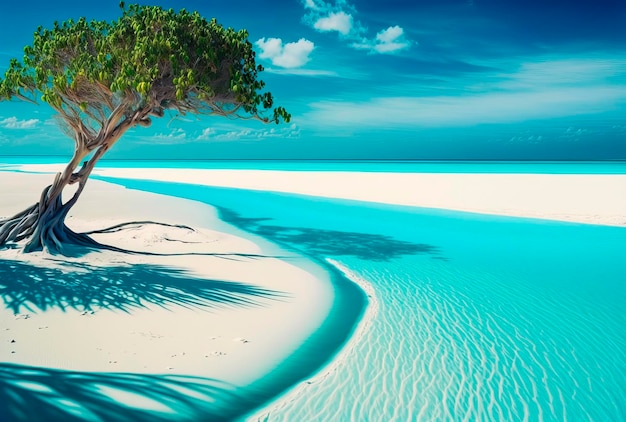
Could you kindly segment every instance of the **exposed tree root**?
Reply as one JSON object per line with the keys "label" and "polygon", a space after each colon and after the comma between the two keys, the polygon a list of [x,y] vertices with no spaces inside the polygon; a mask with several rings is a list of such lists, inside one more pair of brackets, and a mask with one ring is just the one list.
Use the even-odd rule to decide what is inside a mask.
{"label": "exposed tree root", "polygon": [[19,241],[28,236],[34,231],[33,223],[37,220],[39,209],[38,203],[19,213],[0,222],[0,245],[1,245],[7,242]]}
{"label": "exposed tree root", "polygon": [[[88,236],[94,234],[103,234],[119,232],[130,226],[150,224],[196,231],[193,227],[149,221],[137,221],[119,224],[107,228],[80,233],[75,232],[65,225],[65,218],[77,196],[67,203],[63,204],[59,195],[47,208],[42,206],[40,202],[7,219],[0,221],[0,246],[5,246],[12,242],[16,243],[29,237],[29,241],[24,247],[24,252],[40,251],[45,249],[52,254],[59,254],[67,256],[74,256],[89,250],[105,250],[134,255],[161,256],[185,256],[190,255],[211,256],[234,260],[244,258],[250,259],[267,258],[265,255],[251,254],[196,252],[164,253],[131,250],[101,243]],[[42,194],[42,198],[46,197],[51,187],[49,185]]]}
{"label": "exposed tree root", "polygon": [[82,190],[83,184],[69,202],[63,204],[61,194],[51,197],[49,196],[54,185],[47,186],[43,191],[39,202],[26,209],[10,218],[0,221],[0,247],[10,243],[16,243],[29,238],[23,249],[26,253],[45,249],[52,254],[74,255],[77,251],[77,247],[100,249],[110,249],[110,247],[103,245],[89,237],[88,235],[75,232],[65,225],[65,219],[69,211],[76,201]]}
{"label": "exposed tree root", "polygon": [[117,232],[127,228],[127,226],[137,225],[138,226],[151,224],[152,225],[158,225],[166,227],[185,229],[193,232],[197,231],[191,227],[184,225],[177,225],[165,223],[150,221],[134,221],[132,222],[122,223],[106,228],[82,233],[86,235],[95,234],[103,234]]}

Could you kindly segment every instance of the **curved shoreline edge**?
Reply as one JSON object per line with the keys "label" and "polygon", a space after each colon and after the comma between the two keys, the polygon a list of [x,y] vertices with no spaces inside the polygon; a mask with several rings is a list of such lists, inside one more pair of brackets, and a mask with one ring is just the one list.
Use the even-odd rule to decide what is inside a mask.
{"label": "curved shoreline edge", "polygon": [[[231,419],[239,419],[271,400],[281,396],[283,392],[317,371],[320,367],[332,360],[337,351],[349,338],[365,306],[364,294],[335,270],[329,271],[328,265],[322,265],[318,262],[311,261],[311,266],[319,267],[318,273],[310,271],[303,255],[290,256],[285,259],[271,256],[277,254],[253,242],[250,238],[259,237],[253,233],[238,240],[239,233],[229,233],[209,232],[208,237],[217,236],[217,243],[222,243],[228,252],[238,252],[243,245],[243,253],[261,249],[262,254],[268,255],[270,267],[261,267],[261,271],[264,275],[256,274],[250,281],[259,278],[275,279],[280,276],[274,271],[289,271],[286,279],[271,288],[296,284],[306,283],[311,286],[299,293],[300,300],[298,308],[299,314],[317,308],[310,317],[313,321],[298,316],[291,318],[288,313],[278,321],[281,325],[274,330],[272,325],[266,326],[267,332],[260,335],[278,339],[281,335],[285,338],[274,343],[253,337],[249,346],[240,346],[241,342],[236,338],[232,340],[240,331],[229,332],[227,327],[222,327],[225,346],[233,349],[233,360],[239,349],[253,354],[247,357],[234,379],[249,379],[253,382],[246,382],[237,386],[236,395],[229,395],[228,391],[224,389],[224,397],[219,396],[215,408],[211,410],[211,400],[204,403],[198,402],[199,408],[188,410],[202,418],[202,412],[207,411],[214,416],[216,411],[223,412],[220,417]],[[13,365],[7,370],[18,371],[38,368],[42,371],[50,371],[62,377],[68,374],[88,373],[92,372],[98,376],[108,373],[111,379],[132,372],[143,373],[142,366],[136,366],[132,362],[100,361],[98,353],[88,352],[94,343],[104,342],[110,346],[101,346],[107,354],[114,353],[114,348],[126,348],[127,340],[139,338],[130,336],[137,334],[150,341],[154,339],[148,328],[141,328],[147,333],[130,333],[131,329],[125,324],[137,322],[138,327],[150,320],[152,325],[163,323],[174,325],[171,331],[175,334],[190,331],[189,337],[200,334],[202,338],[210,336],[213,329],[220,329],[215,325],[231,325],[229,318],[237,317],[242,310],[226,311],[225,316],[216,318],[204,313],[200,314],[191,309],[160,309],[151,305],[149,309],[134,311],[128,314],[95,310],[95,315],[86,318],[83,311],[71,309],[61,312],[37,312],[28,319],[29,323],[45,324],[46,331],[25,325],[24,320],[12,317],[7,309],[2,310],[8,318],[0,318],[11,327],[11,335],[16,336],[18,345],[29,346],[30,352],[26,349],[17,349],[17,355],[7,355],[6,364]],[[211,222],[216,221],[215,208],[197,201],[191,201],[157,194],[120,189],[120,185],[114,185],[99,181],[90,185],[93,191],[91,198],[85,197],[81,209],[76,212],[89,211],[87,219],[71,218],[73,224],[101,225],[108,222],[111,207],[102,206],[101,198],[107,203],[120,204],[136,196],[139,200],[122,207],[114,218],[120,217],[126,221],[134,220],[146,210],[142,208],[153,209],[161,204],[163,209],[148,214],[147,218],[159,221],[160,216],[166,216],[173,210],[185,208],[177,218],[182,217],[184,223],[188,220],[198,227],[212,228]],[[204,368],[197,366],[202,362],[226,362],[226,357],[206,360],[202,357],[183,368],[181,357],[161,349],[177,348],[179,352],[186,350],[189,357],[193,350],[181,348],[189,346],[189,343],[171,342],[172,337],[166,335],[162,341],[145,343],[148,349],[137,350],[139,355],[150,360],[154,353],[168,355],[156,361],[156,366],[147,368],[149,376],[190,376],[204,377],[208,383],[213,376]],[[0,176],[9,177],[11,181],[3,185],[3,193],[14,193],[4,197],[16,199],[2,204],[0,215],[12,213],[24,203],[33,201],[31,189],[41,190],[40,183],[48,181],[49,175],[31,175],[22,173],[10,175],[2,171]],[[68,339],[57,339],[47,351],[33,346],[42,341],[42,334],[47,342],[50,335],[55,336],[66,327],[70,337],[78,335],[86,324],[98,324],[99,329],[91,330],[91,334],[83,337],[81,341],[83,351],[80,359],[72,355],[69,348],[74,348]],[[16,259],[25,260],[24,265],[45,269],[50,265],[45,255],[39,256],[31,255],[19,257],[16,250],[9,250],[1,255],[5,265],[1,269],[5,275],[14,267],[13,263]],[[229,260],[223,261],[226,268],[218,269],[226,279],[235,280],[243,274],[252,276],[251,272],[259,272],[258,268],[251,265],[260,260],[247,260],[243,263]],[[329,283],[328,278],[332,278],[335,292],[344,297],[350,297],[348,310],[342,309],[339,313],[333,304],[337,301],[330,298],[330,313],[326,316],[326,294],[313,291],[328,289],[322,286]],[[101,271],[108,271],[108,255],[98,253],[84,257],[85,263],[103,266]],[[177,266],[181,257],[171,257],[167,259],[159,258],[158,263],[164,266]],[[219,258],[201,258],[209,262],[200,265],[210,268],[218,264],[223,265]],[[197,332],[198,318],[203,321],[208,317],[208,324],[204,322],[209,331]],[[243,320],[235,323],[242,328],[248,325],[259,326],[259,321]],[[116,255],[111,263],[114,267],[126,258]],[[171,319],[180,320],[181,312],[186,325],[176,326]],[[205,209],[214,211],[204,216],[198,215],[197,210]],[[311,302],[304,311],[302,297]],[[26,280],[31,278],[30,272],[17,278]],[[256,311],[250,313],[242,313],[243,318],[250,318]],[[172,358],[174,363],[170,369],[165,366]],[[327,275],[321,281],[318,277],[322,271]],[[273,370],[268,366],[268,360],[276,365]],[[175,242],[177,249],[186,242]],[[147,232],[148,238],[154,236],[155,232]],[[293,278],[306,277],[306,280],[299,281]],[[261,363],[261,369],[254,369],[257,363]],[[133,266],[134,259],[124,264]],[[268,304],[271,309],[281,304]],[[75,261],[80,266],[81,262],[70,260],[68,267]],[[272,358],[268,353],[275,354],[277,350],[279,354]],[[225,369],[218,369],[217,374],[224,373]],[[238,270],[231,274],[223,273],[231,270]],[[142,257],[138,265],[145,265]],[[201,368],[197,375],[193,368]],[[84,411],[89,415],[89,404]],[[283,262],[280,267],[275,267],[279,261]],[[96,197],[100,206],[92,201]],[[142,235],[133,230],[133,239],[137,234]],[[135,319],[135,314],[140,314],[139,320]],[[4,192],[6,187],[10,187],[11,191]],[[109,330],[102,330],[103,323]],[[284,350],[296,350],[286,354]],[[118,241],[125,237],[117,235]],[[196,265],[194,271],[202,269]],[[188,326],[188,331],[180,328]],[[209,224],[202,227],[203,221]],[[58,264],[62,265],[64,260],[60,260]],[[200,395],[192,400],[198,401]],[[118,357],[113,359],[121,359],[118,351]],[[228,368],[233,366],[231,360]],[[246,374],[249,369],[254,372]],[[44,409],[42,415],[46,414]]]}
{"label": "curved shoreline edge", "polygon": [[320,367],[314,375],[296,384],[277,398],[251,414],[247,415],[247,420],[264,421],[271,420],[272,413],[280,410],[307,393],[308,388],[313,384],[317,384],[322,382],[333,375],[344,362],[349,359],[354,349],[360,342],[368,331],[377,314],[379,306],[374,287],[365,279],[355,273],[347,267],[334,259],[326,258],[325,263],[340,274],[365,293],[368,302],[351,335],[327,364]]}
{"label": "curved shoreline edge", "polygon": [[[337,356],[353,338],[356,327],[360,326],[364,312],[368,308],[366,294],[356,285],[347,278],[345,272],[330,264],[296,250],[296,256],[291,252],[284,262],[309,274],[310,282],[321,283],[321,289],[330,282],[334,296],[327,312],[325,302],[320,303],[317,295],[309,296],[314,308],[323,308],[325,313],[318,327],[312,329],[302,326],[302,338],[305,340],[288,354],[282,354],[275,367],[249,383],[240,385],[236,391],[236,401],[226,396],[221,397],[213,410],[205,404],[196,411],[209,410],[214,417],[216,411],[223,412],[222,416],[229,419],[242,419],[272,403],[280,403],[284,395],[300,385],[305,385],[312,378],[319,378],[317,374],[322,373],[332,366]],[[182,215],[183,222],[192,221],[192,225],[202,224],[205,219],[209,226],[202,226],[218,230],[227,229],[220,224],[213,226],[212,222],[222,222],[237,231],[237,226],[227,220],[214,218],[219,216],[219,209],[208,203],[173,195],[165,195],[147,189],[139,194],[140,202],[129,205],[136,207],[136,212],[128,214],[129,209],[119,210],[120,214],[112,217],[133,220],[142,213],[142,206],[148,207],[157,205],[163,200],[163,207],[171,210],[181,206],[174,202],[168,204],[168,199],[190,201],[185,207],[191,208]],[[97,181],[92,184],[92,196],[84,198],[85,204],[76,213],[88,216],[84,222],[69,218],[75,223],[103,224],[106,220],[102,219],[107,212],[106,207],[94,210],[93,198],[103,199],[114,202],[132,198],[139,189],[132,187],[125,189],[123,183]],[[108,369],[100,364],[94,364],[87,356],[80,362],[58,363],[49,365],[40,358],[24,356],[20,350],[19,355],[15,363],[20,364],[10,370],[21,371],[25,364],[46,371],[57,371],[62,378],[65,374],[80,373],[89,373],[95,369],[100,375],[111,371],[111,380],[120,372],[114,367]],[[0,174],[15,173],[10,180],[23,182],[22,188],[18,194],[19,200],[14,205],[11,201],[0,208],[7,212],[14,212],[13,208],[21,206],[20,201],[32,201],[29,189],[39,185],[43,181],[47,181],[49,174],[42,175],[26,174],[22,172],[2,171]],[[255,241],[264,239],[258,235],[239,228],[239,232],[226,230],[227,236],[243,236],[244,242],[250,242],[247,248],[258,245],[264,255],[284,255],[282,245],[266,240],[275,247],[268,247]],[[28,336],[28,341],[38,343],[37,333],[29,333],[16,324],[13,330],[20,344]],[[192,202],[196,202],[202,207],[207,207],[217,214],[198,219]],[[47,267],[45,257],[36,257],[31,265]],[[141,367],[126,366],[123,371],[142,373]],[[48,314],[44,312],[35,316],[37,320],[48,321]],[[62,360],[65,352],[55,351],[54,347],[50,351]],[[176,259],[163,261],[163,265],[176,265]],[[102,255],[99,259],[100,265],[106,264],[108,258]],[[16,259],[13,255],[4,253],[2,259]],[[253,339],[251,347],[256,347],[260,344]],[[97,312],[97,317],[103,317],[106,312]],[[284,349],[284,345],[276,344],[278,350]],[[26,263],[30,263],[33,255],[26,258]],[[284,335],[288,337],[294,334],[286,331]],[[285,330],[280,326],[275,329],[280,332]],[[259,356],[264,362],[268,356]],[[124,258],[114,256],[114,261]],[[272,278],[278,274],[267,273]],[[86,257],[87,263],[94,257]],[[236,248],[239,243],[233,243],[232,247]],[[274,327],[268,326],[267,330],[272,331]],[[203,373],[198,373],[200,377],[207,376]],[[233,337],[237,334],[233,332],[229,337]],[[291,247],[287,251],[295,251]],[[153,236],[156,232],[148,234]],[[31,179],[35,181],[33,186]]]}
{"label": "curved shoreline edge", "polygon": [[[369,317],[367,312],[371,307],[359,285],[353,282],[343,272],[333,265],[325,264],[324,267],[330,272],[336,295],[330,312],[320,327],[310,335],[308,339],[289,357],[278,366],[272,373],[251,386],[254,390],[271,383],[277,393],[246,414],[241,415],[242,420],[257,420],[261,421],[270,420],[272,412],[290,402],[306,391],[306,387],[314,383],[322,382],[325,378],[333,373],[336,367],[340,365],[348,355],[352,344],[362,337],[359,334],[363,328],[365,320]],[[275,378],[283,378],[282,382],[277,383]],[[356,300],[361,295],[363,302]]]}
{"label": "curved shoreline edge", "polygon": [[[242,236],[256,243],[260,240],[269,244],[269,248],[291,251],[308,260],[291,263],[316,277],[320,282],[328,277],[332,286],[334,295],[329,311],[319,327],[309,334],[308,338],[286,359],[279,363],[271,372],[242,389],[242,393],[247,396],[247,411],[240,414],[231,413],[231,417],[248,419],[261,409],[265,409],[269,403],[282,403],[283,396],[301,385],[308,385],[312,379],[322,379],[317,374],[331,372],[338,355],[343,356],[343,352],[347,345],[351,344],[367,312],[372,306],[368,303],[373,296],[373,289],[364,281],[355,282],[357,276],[336,261],[320,259],[305,252],[245,230],[245,228],[223,216],[223,209],[205,201],[172,192],[155,190],[156,186],[176,186],[176,182],[171,183],[148,180],[122,179],[105,177],[97,177],[97,179],[131,189],[198,202],[215,209],[221,221],[240,230]],[[151,186],[142,189],[142,182],[150,182]]]}

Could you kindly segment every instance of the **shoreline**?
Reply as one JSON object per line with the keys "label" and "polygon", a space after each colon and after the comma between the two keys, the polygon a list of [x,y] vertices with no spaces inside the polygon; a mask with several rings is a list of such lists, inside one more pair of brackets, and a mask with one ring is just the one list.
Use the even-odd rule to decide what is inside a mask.
{"label": "shoreline", "polygon": [[175,169],[129,169],[103,168],[94,173],[100,177],[135,179],[205,185],[239,189],[269,191],[318,197],[379,203],[393,205],[447,210],[501,216],[541,219],[579,223],[615,226],[626,226],[626,175],[562,175],[540,174],[485,174],[401,173],[317,172],[292,172],[257,170],[208,170],[186,169],[182,171]]}
{"label": "shoreline", "polygon": [[[498,173],[480,174],[470,173],[382,173],[326,171],[227,170],[198,169],[111,168],[102,167],[95,170],[94,175],[105,178],[141,179],[242,189],[267,191],[413,207],[438,209],[492,215],[614,226],[626,226],[626,175],[618,174],[520,174]],[[31,164],[12,167],[25,171],[42,172],[57,172],[62,166],[57,165]]]}
{"label": "shoreline", "polygon": [[249,415],[250,420],[264,421],[271,420],[271,416],[272,412],[279,410],[293,402],[306,393],[310,385],[322,382],[328,377],[332,376],[345,361],[353,351],[356,346],[363,338],[371,326],[372,322],[378,313],[379,304],[373,287],[370,283],[336,260],[327,258],[324,264],[329,265],[339,272],[348,280],[362,290],[367,297],[367,305],[357,324],[350,338],[328,364],[323,366],[309,378],[295,385],[284,393]]}
{"label": "shoreline", "polygon": [[[198,376],[223,382],[227,385],[223,397],[216,393],[214,407],[221,412],[228,412],[222,406],[236,406],[228,390],[240,390],[239,402],[247,404],[248,408],[230,414],[241,416],[263,406],[269,397],[277,398],[268,390],[279,384],[281,396],[286,381],[291,386],[300,384],[284,370],[278,372],[293,379],[278,380],[274,372],[295,355],[301,355],[303,347],[325,322],[332,307],[333,295],[328,272],[325,280],[320,278],[326,270],[291,252],[281,250],[281,258],[272,257],[280,248],[259,247],[252,235],[239,237],[243,232],[218,219],[215,209],[203,204],[168,196],[128,190],[120,186],[93,180],[68,218],[68,225],[77,230],[89,230],[135,220],[149,220],[195,226],[197,234],[164,227],[129,227],[128,235],[104,235],[103,242],[127,249],[186,254],[200,243],[216,254],[271,255],[266,257],[226,259],[215,257],[148,256],[130,257],[107,252],[92,252],[79,258],[56,261],[44,253],[24,255],[10,249],[0,250],[0,264],[8,264],[0,272],[21,271],[17,282],[31,284],[44,277],[36,268],[45,268],[45,275],[57,278],[79,267],[83,275],[67,276],[77,289],[85,273],[112,279],[111,266],[129,272],[132,282],[117,281],[134,294],[135,282],[147,290],[150,282],[139,278],[160,277],[161,268],[184,269],[184,280],[208,277],[228,283],[243,283],[264,290],[281,293],[278,297],[260,297],[260,306],[238,308],[238,297],[222,306],[212,306],[205,310],[200,305],[170,296],[162,308],[152,291],[138,293],[137,301],[142,305],[122,302],[104,306],[102,302],[72,304],[69,296],[59,297],[48,308],[35,305],[27,312],[16,313],[19,307],[3,309],[1,340],[15,340],[13,350],[0,354],[0,358],[11,370],[20,371],[25,367],[72,373],[137,373],[160,376]],[[0,172],[1,186],[11,186],[11,191],[2,190],[5,200],[0,206],[0,216],[8,216],[35,201],[40,189],[50,182],[50,175]],[[195,335],[183,335],[180,326],[187,326]],[[230,226],[232,230],[227,233],[206,228],[217,227],[221,230]],[[132,268],[151,268],[145,275]],[[105,205],[112,203],[119,207],[113,210]],[[38,347],[42,340],[48,348]],[[80,343],[70,340],[78,336]]]}

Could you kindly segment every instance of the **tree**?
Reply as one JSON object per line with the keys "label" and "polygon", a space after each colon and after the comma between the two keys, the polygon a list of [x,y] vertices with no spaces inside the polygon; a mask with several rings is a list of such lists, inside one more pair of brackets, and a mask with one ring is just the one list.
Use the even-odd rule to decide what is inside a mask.
{"label": "tree", "polygon": [[[138,126],[150,126],[152,117],[164,117],[166,109],[177,115],[199,113],[260,120],[267,123],[289,122],[291,116],[281,107],[273,108],[272,93],[262,91],[265,83],[257,78],[263,67],[255,64],[255,53],[245,30],[236,31],[219,25],[215,19],[207,20],[196,12],[165,10],[156,6],[131,5],[127,7],[121,2],[122,17],[112,22],[82,19],[55,23],[52,29],[37,28],[33,44],[25,47],[23,62],[13,59],[0,83],[0,100],[20,99],[37,103],[37,96],[55,110],[63,127],[75,144],[73,156],[63,172],[57,174],[52,184],[44,189],[38,203],[10,218],[0,221],[0,245],[27,239],[24,252],[46,249],[53,253],[64,253],[67,244],[104,247],[84,234],[75,233],[65,225],[65,218],[80,196],[95,165],[128,129]],[[64,187],[72,184],[79,184],[74,194],[65,204],[62,198]]]}

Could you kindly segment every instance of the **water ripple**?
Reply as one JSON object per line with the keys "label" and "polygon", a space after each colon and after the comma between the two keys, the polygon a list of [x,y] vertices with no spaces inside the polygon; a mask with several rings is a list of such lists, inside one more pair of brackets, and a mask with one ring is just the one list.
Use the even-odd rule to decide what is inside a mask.
{"label": "water ripple", "polygon": [[383,420],[398,421],[421,420],[464,421],[483,420],[617,420],[626,418],[621,400],[626,394],[626,335],[623,331],[626,321],[625,316],[586,300],[584,296],[540,289],[522,280],[483,272],[479,274],[457,270],[450,264],[407,258],[397,262],[395,266],[359,263],[359,275],[373,284],[380,302],[378,315],[337,371],[320,383],[312,385],[299,399],[271,413],[271,420],[353,420]]}

